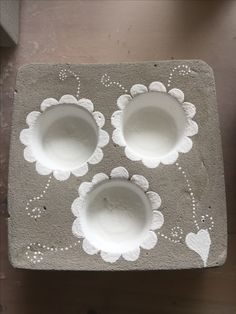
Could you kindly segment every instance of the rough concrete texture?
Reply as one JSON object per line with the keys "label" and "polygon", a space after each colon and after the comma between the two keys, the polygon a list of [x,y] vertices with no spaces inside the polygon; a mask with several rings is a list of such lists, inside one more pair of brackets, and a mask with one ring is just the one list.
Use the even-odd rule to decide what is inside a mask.
{"label": "rough concrete texture", "polygon": [[[182,174],[175,164],[167,166],[161,165],[155,169],[148,169],[142,163],[128,160],[124,154],[124,149],[114,144],[111,139],[108,145],[103,149],[104,157],[101,163],[89,167],[89,172],[82,178],[71,177],[63,183],[53,179],[45,197],[36,204],[45,209],[40,219],[35,220],[28,216],[25,209],[27,201],[41,193],[49,177],[39,175],[35,170],[35,165],[24,160],[23,155],[24,146],[19,140],[20,131],[27,127],[25,119],[29,112],[38,110],[43,99],[50,97],[58,99],[65,94],[76,95],[77,83],[72,76],[60,82],[58,76],[61,69],[70,69],[81,76],[80,98],[85,97],[92,100],[96,109],[105,115],[106,121],[104,128],[111,136],[113,129],[110,122],[111,115],[117,109],[116,100],[123,92],[116,86],[104,87],[101,83],[101,77],[106,73],[111,77],[111,81],[119,81],[126,89],[137,83],[148,85],[153,81],[161,81],[167,86],[170,70],[179,65],[188,65],[191,69],[189,76],[173,75],[171,86],[184,90],[185,100],[195,104],[197,111],[194,120],[198,123],[199,131],[193,138],[193,148],[189,153],[180,155],[177,161],[188,175],[196,201],[198,228],[208,230],[211,240],[211,244],[207,263],[208,267],[221,265],[225,261],[227,249],[227,231],[224,180],[220,133],[218,119],[213,71],[205,62],[196,60],[185,61],[167,61],[121,64],[46,65],[34,64],[25,66],[19,70],[17,80],[11,142],[9,174],[9,245],[11,264],[16,267],[34,269],[107,270],[135,270],[199,268],[203,267],[203,261],[195,251],[189,249],[185,242],[187,234],[198,231],[193,220],[190,194]],[[112,168],[117,166],[125,166],[131,175],[138,174],[144,175],[149,181],[151,190],[158,193],[162,200],[161,210],[165,218],[164,226],[159,230],[162,235],[158,234],[158,242],[154,249],[141,251],[139,259],[134,262],[128,262],[121,258],[114,264],[105,263],[98,254],[91,256],[85,253],[80,244],[73,246],[77,239],[72,235],[71,228],[74,218],[71,212],[71,203],[78,195],[77,190],[82,181],[90,181],[97,172],[104,172],[109,174]],[[183,228],[183,237],[179,244],[170,241],[171,229],[177,226]],[[30,259],[38,249],[38,244],[43,257],[41,261],[34,264]],[[213,217],[214,227],[210,228],[209,216]],[[67,250],[59,250],[70,245],[74,247]],[[37,243],[29,248],[30,243]]]}
{"label": "rough concrete texture", "polygon": [[17,44],[18,40],[19,32],[19,9],[20,5],[19,0],[1,0],[0,3],[0,46],[7,47]]}

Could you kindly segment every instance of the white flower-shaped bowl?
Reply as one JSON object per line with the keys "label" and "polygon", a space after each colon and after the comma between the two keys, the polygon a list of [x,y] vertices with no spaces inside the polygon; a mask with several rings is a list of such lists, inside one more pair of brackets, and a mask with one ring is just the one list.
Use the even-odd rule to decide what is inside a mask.
{"label": "white flower-shaped bowl", "polygon": [[184,93],[179,89],[174,88],[168,91],[162,82],[152,82],[148,88],[140,83],[132,86],[129,94],[121,95],[117,100],[117,105],[120,109],[114,112],[111,118],[111,122],[115,129],[112,136],[113,141],[118,145],[125,148],[125,154],[127,158],[133,161],[142,161],[145,166],[149,168],[154,168],[158,167],[160,163],[167,165],[172,164],[178,159],[179,153],[188,153],[191,149],[193,144],[190,137],[198,133],[198,126],[196,122],[192,120],[196,112],[195,106],[191,103],[184,101]]}
{"label": "white flower-shaped bowl", "polygon": [[161,228],[164,222],[164,217],[162,213],[157,210],[161,204],[161,198],[157,193],[149,190],[149,184],[146,178],[140,175],[134,175],[130,178],[128,171],[123,167],[117,167],[112,170],[109,176],[104,173],[99,173],[94,176],[91,182],[84,182],[78,187],[79,197],[75,199],[71,206],[72,212],[76,218],[72,226],[72,231],[75,236],[79,238],[84,238],[82,246],[86,253],[91,255],[99,253],[104,261],[112,263],[118,260],[121,256],[128,261],[134,261],[138,259],[140,254],[140,248],[148,250],[153,249],[157,242],[157,236],[154,230]]}
{"label": "white flower-shaped bowl", "polygon": [[31,112],[27,115],[26,122],[29,127],[21,131],[20,136],[20,140],[26,147],[24,150],[24,158],[29,162],[36,164],[36,171],[41,175],[48,175],[52,173],[57,180],[63,181],[69,178],[71,173],[76,176],[84,176],[88,171],[88,164],[97,164],[102,160],[103,156],[102,148],[109,143],[109,136],[107,132],[102,129],[105,119],[102,113],[94,110],[94,106],[91,100],[87,99],[77,99],[71,95],[63,95],[59,101],[53,98],[47,98],[40,104],[41,111],[35,111]]}

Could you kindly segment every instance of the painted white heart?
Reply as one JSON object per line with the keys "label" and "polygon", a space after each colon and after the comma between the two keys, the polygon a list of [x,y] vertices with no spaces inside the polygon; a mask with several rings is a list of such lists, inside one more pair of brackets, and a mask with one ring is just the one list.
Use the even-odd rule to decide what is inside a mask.
{"label": "painted white heart", "polygon": [[211,239],[208,230],[202,229],[195,234],[195,233],[188,233],[185,239],[186,245],[192,250],[199,254],[204,263],[204,267],[206,267],[211,243]]}

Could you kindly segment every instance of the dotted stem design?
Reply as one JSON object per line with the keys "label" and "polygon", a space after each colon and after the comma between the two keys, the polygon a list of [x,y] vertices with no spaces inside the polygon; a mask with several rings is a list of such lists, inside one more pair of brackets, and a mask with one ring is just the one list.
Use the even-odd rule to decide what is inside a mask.
{"label": "dotted stem design", "polygon": [[[199,224],[197,220],[196,207],[196,200],[194,196],[193,190],[191,186],[190,182],[185,171],[179,164],[177,161],[175,164],[178,170],[183,176],[185,180],[191,199],[192,207],[192,215],[193,221],[198,231],[199,230],[200,230]],[[205,216],[201,216],[201,222],[205,223],[206,218],[210,220],[210,227],[207,228],[210,230],[212,230],[214,226],[214,224],[213,217],[207,214]]]}
{"label": "dotted stem design", "polygon": [[210,228],[209,226],[208,229],[211,230],[214,228],[214,224],[213,217],[207,214],[203,215],[201,217],[201,222],[204,223],[207,221],[205,220],[209,220],[210,224]]}
{"label": "dotted stem design", "polygon": [[177,71],[178,75],[183,76],[185,76],[192,72],[191,71],[190,67],[187,65],[177,65],[179,66],[175,66],[171,71],[168,78],[168,82],[167,86],[170,87],[172,83],[173,76],[174,76]]}
{"label": "dotted stem design", "polygon": [[183,237],[183,231],[181,227],[177,226],[176,226],[171,229],[171,236],[168,236],[163,233],[158,231],[157,234],[164,238],[165,239],[171,241],[169,242],[177,243],[181,243],[181,241]]}
{"label": "dotted stem design", "polygon": [[128,90],[118,82],[114,81],[111,81],[111,79],[109,75],[105,74],[101,77],[101,83],[106,87],[115,86],[121,89],[122,91],[123,92],[128,93]]}
{"label": "dotted stem design", "polygon": [[27,250],[25,253],[26,256],[29,261],[34,264],[39,263],[43,260],[44,255],[43,250],[45,251],[54,252],[67,251],[74,248],[75,247],[80,243],[80,240],[79,240],[75,242],[74,243],[64,247],[59,247],[43,245],[39,243],[33,242],[35,243],[31,243],[27,246]]}
{"label": "dotted stem design", "polygon": [[76,79],[77,83],[77,88],[76,97],[78,100],[80,92],[80,88],[81,82],[80,84],[80,79],[79,75],[76,74],[76,73],[69,69],[64,69],[59,72],[59,78],[62,82],[63,81],[67,78],[68,78],[68,73]]}
{"label": "dotted stem design", "polygon": [[35,219],[40,218],[44,210],[43,209],[39,207],[35,207],[30,210],[30,207],[32,203],[41,199],[43,199],[43,198],[47,192],[48,189],[50,185],[52,177],[52,175],[51,174],[42,192],[39,196],[34,197],[30,199],[29,200],[26,205],[25,209],[27,213],[28,216]]}

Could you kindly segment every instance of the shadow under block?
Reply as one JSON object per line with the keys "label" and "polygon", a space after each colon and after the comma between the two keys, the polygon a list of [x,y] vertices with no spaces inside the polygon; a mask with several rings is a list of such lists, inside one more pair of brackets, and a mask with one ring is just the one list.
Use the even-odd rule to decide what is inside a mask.
{"label": "shadow under block", "polygon": [[[219,266],[225,262],[227,251],[227,229],[224,178],[221,143],[213,71],[205,62],[198,60],[185,60],[119,64],[30,64],[19,69],[17,78],[11,141],[9,173],[9,251],[12,265],[19,268],[35,269],[80,270],[144,270],[197,268]],[[143,232],[146,238],[139,241],[139,235]],[[88,159],[94,148],[97,153]],[[105,189],[109,182],[110,190]],[[88,161],[83,163],[83,157]]]}

